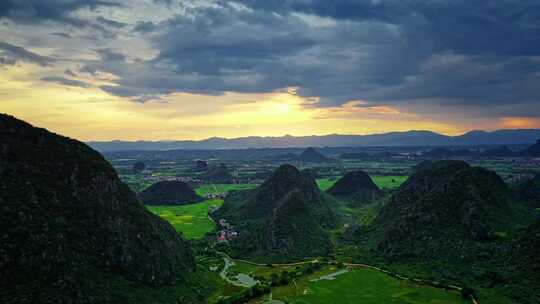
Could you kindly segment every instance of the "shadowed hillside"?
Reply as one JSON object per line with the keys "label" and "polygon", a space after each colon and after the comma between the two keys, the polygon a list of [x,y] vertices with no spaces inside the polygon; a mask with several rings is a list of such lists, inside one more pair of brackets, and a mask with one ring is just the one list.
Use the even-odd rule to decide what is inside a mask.
{"label": "shadowed hillside", "polygon": [[433,164],[431,168],[422,170],[414,174],[403,184],[382,209],[375,222],[384,230],[378,248],[386,256],[391,257],[400,256],[459,259],[473,254],[474,250],[483,244],[497,239],[498,235],[509,232],[520,220],[519,211],[511,206],[511,192],[499,176],[493,172],[482,168],[472,167],[462,161],[440,161]]}
{"label": "shadowed hillside", "polygon": [[119,180],[114,170],[100,154],[80,142],[53,134],[6,115],[0,115],[0,223],[2,223],[0,249],[0,302],[9,303],[27,302],[32,303],[106,303],[112,301],[112,294],[122,292],[112,289],[102,278],[112,274],[148,285],[183,284],[195,269],[195,263],[189,244],[180,237],[168,223],[147,211],[129,188]]}
{"label": "shadowed hillside", "polygon": [[369,175],[365,172],[361,170],[356,170],[358,171],[348,172],[331,187],[326,191],[337,198],[344,199],[358,203],[368,203],[372,201],[382,193],[378,186],[374,183]]}
{"label": "shadowed hillside", "polygon": [[520,303],[540,303],[540,295],[537,290],[540,279],[540,218],[535,223],[530,226],[516,243],[514,246],[509,265],[510,279],[507,281],[511,283],[513,297]]}
{"label": "shadowed hillside", "polygon": [[235,253],[267,259],[277,260],[281,259],[288,260],[312,256],[324,255],[330,252],[331,246],[327,232],[322,228],[334,226],[336,219],[331,207],[331,202],[328,197],[321,193],[312,179],[305,178],[295,167],[288,165],[284,165],[278,168],[259,188],[246,192],[240,193],[233,193],[227,197],[224,206],[213,215],[217,219],[223,218],[230,222],[237,227],[239,234],[238,239],[231,241]]}
{"label": "shadowed hillside", "polygon": [[186,183],[179,181],[161,181],[152,185],[141,192],[139,196],[144,203],[148,205],[178,205],[199,202],[203,200],[202,196],[197,195],[193,189]]}

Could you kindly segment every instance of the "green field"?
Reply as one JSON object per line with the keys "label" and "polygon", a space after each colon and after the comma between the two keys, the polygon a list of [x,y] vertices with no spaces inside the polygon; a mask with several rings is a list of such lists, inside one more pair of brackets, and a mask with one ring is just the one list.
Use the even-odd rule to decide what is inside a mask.
{"label": "green field", "polygon": [[198,239],[203,237],[206,233],[211,231],[215,228],[215,224],[208,217],[209,209],[213,206],[219,207],[223,204],[223,200],[210,200],[200,203],[177,206],[146,206],[150,211],[168,221],[175,229],[183,234],[187,239]]}
{"label": "green field", "polygon": [[332,271],[317,272],[309,276],[297,279],[295,284],[291,284],[287,286],[274,288],[272,292],[274,299],[285,301],[289,303],[307,304],[346,303],[379,304],[379,303],[392,304],[464,304],[469,302],[465,300],[456,292],[450,292],[428,286],[414,284],[394,278],[375,270],[362,268],[353,270],[347,273],[339,275],[332,279],[312,281]]}
{"label": "green field", "polygon": [[376,184],[381,188],[386,188],[391,189],[399,187],[403,182],[405,182],[408,177],[409,176],[373,176],[372,178],[375,184]]}
{"label": "green field", "polygon": [[203,196],[208,194],[221,193],[225,193],[231,190],[237,190],[252,189],[258,186],[257,184],[205,184],[200,186],[195,189],[195,190],[197,194]]}
{"label": "green field", "polygon": [[[403,175],[397,176],[388,176],[376,175],[371,177],[375,184],[376,184],[381,188],[386,188],[391,189],[399,187],[408,177]],[[317,183],[319,187],[322,191],[325,191],[331,187],[338,179],[323,178],[321,179],[317,179]]]}

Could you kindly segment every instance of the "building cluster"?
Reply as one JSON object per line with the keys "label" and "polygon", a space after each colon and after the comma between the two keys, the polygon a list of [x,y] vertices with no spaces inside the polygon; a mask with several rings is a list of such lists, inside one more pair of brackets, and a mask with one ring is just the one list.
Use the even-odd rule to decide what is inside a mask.
{"label": "building cluster", "polygon": [[226,193],[209,193],[205,195],[205,198],[208,199],[224,199],[226,195]]}
{"label": "building cluster", "polygon": [[154,183],[162,181],[179,181],[184,182],[190,184],[199,184],[203,182],[199,178],[195,178],[187,176],[164,176],[156,174],[148,174],[143,177],[143,180]]}
{"label": "building cluster", "polygon": [[220,242],[227,242],[237,237],[238,236],[238,232],[234,230],[234,226],[229,223],[224,219],[220,219],[218,223],[219,225],[219,230],[217,236],[217,241]]}

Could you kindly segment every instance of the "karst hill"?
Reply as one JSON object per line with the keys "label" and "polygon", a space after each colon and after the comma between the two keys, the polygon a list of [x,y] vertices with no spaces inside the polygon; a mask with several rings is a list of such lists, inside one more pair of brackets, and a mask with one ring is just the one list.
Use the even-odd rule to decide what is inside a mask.
{"label": "karst hill", "polygon": [[239,238],[231,243],[237,253],[246,256],[255,256],[275,260],[284,260],[299,259],[305,257],[325,255],[331,251],[331,245],[328,234],[325,229],[335,225],[336,217],[331,207],[332,199],[320,192],[313,180],[303,174],[297,169],[290,165],[282,165],[260,186],[256,189],[241,193],[229,195],[226,199],[225,204],[213,217],[218,218],[223,218],[234,224],[238,228]]}
{"label": "karst hill", "polygon": [[[186,284],[191,273],[195,271],[195,261],[189,244],[177,234],[170,224],[148,212],[130,189],[120,181],[114,169],[101,155],[81,142],[57,135],[31,125],[7,115],[0,114],[0,235],[0,302],[5,303],[22,301],[28,303],[111,303],[119,301],[113,296],[139,286],[181,284]],[[132,282],[127,289],[112,288],[111,278],[123,278]]]}

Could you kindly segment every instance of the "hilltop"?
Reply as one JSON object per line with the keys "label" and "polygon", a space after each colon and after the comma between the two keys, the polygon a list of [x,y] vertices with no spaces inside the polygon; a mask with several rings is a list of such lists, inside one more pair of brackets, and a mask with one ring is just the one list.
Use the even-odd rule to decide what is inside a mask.
{"label": "hilltop", "polygon": [[318,152],[313,148],[309,147],[300,154],[297,158],[297,160],[304,162],[326,162],[330,160],[325,156]]}
{"label": "hilltop", "polygon": [[[145,286],[157,286],[177,284],[186,286],[196,266],[189,243],[176,233],[170,224],[148,212],[129,188],[121,182],[112,166],[97,152],[80,142],[48,132],[6,115],[0,115],[0,221],[2,225],[0,248],[0,290],[0,302],[7,303],[25,300],[30,303],[111,303],[126,302],[129,293]],[[114,283],[127,288],[123,289],[113,288]]]}
{"label": "hilltop", "polygon": [[139,195],[141,200],[148,205],[177,205],[193,203],[202,201],[203,197],[197,195],[193,189],[186,183],[179,181],[162,181],[155,183],[144,190]]}
{"label": "hilltop", "polygon": [[231,183],[234,179],[232,175],[229,170],[225,164],[222,163],[216,166],[210,166],[202,176],[202,177],[206,182],[215,183]]}
{"label": "hilltop", "polygon": [[376,185],[368,174],[361,170],[348,172],[326,191],[337,198],[348,200],[357,203],[365,203],[373,201],[378,196],[381,194],[380,188]]}
{"label": "hilltop", "polygon": [[332,202],[317,187],[313,180],[306,177],[294,167],[290,165],[282,165],[260,186],[256,189],[241,193],[233,193],[226,198],[224,206],[212,215],[216,219],[224,219],[233,224],[238,230],[239,237],[231,242],[234,254],[244,256],[256,257],[267,260],[282,260],[287,261],[312,256],[327,255],[331,250],[331,244],[325,228],[334,226],[337,220],[331,207]]}

